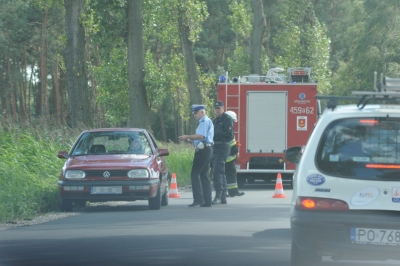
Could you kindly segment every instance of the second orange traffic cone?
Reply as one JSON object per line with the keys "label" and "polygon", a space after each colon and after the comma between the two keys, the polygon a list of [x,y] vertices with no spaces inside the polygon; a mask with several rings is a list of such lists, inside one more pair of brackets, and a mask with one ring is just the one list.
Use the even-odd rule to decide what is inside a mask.
{"label": "second orange traffic cone", "polygon": [[172,173],[170,188],[169,198],[180,198],[180,196],[178,192],[178,190],[176,178],[176,174],[174,173]]}
{"label": "second orange traffic cone", "polygon": [[284,196],[283,187],[282,180],[281,175],[282,174],[278,173],[276,182],[275,193],[273,197],[274,198],[286,198],[285,194]]}

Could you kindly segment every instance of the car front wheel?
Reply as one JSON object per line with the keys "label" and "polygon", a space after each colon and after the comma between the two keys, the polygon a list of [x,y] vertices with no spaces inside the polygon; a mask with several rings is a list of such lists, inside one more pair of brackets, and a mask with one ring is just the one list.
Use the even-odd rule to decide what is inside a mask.
{"label": "car front wheel", "polygon": [[61,205],[60,203],[61,211],[64,212],[72,212],[73,204],[73,202],[71,200],[61,199]]}
{"label": "car front wheel", "polygon": [[151,198],[148,199],[149,209],[152,210],[159,210],[161,205],[161,200],[160,183],[158,186],[157,193],[155,197]]}
{"label": "car front wheel", "polygon": [[161,200],[161,206],[168,206],[169,202],[169,185],[167,180],[164,193]]}

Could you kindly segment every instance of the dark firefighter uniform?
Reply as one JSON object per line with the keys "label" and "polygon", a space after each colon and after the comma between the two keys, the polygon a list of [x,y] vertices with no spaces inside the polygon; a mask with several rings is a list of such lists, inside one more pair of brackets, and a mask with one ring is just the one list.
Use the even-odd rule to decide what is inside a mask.
{"label": "dark firefighter uniform", "polygon": [[[216,195],[213,201],[213,204],[226,204],[226,194],[227,186],[225,172],[225,163],[230,153],[230,141],[234,138],[233,125],[233,121],[231,117],[224,113],[222,115],[215,118],[213,122],[214,126],[214,135],[213,158],[213,183],[216,193]],[[224,105],[222,101],[217,101],[213,108],[219,107],[223,107]]]}
{"label": "dark firefighter uniform", "polygon": [[227,187],[228,193],[230,197],[241,196],[245,194],[244,192],[239,192],[238,188],[237,179],[237,174],[235,164],[236,159],[239,151],[238,146],[239,146],[235,139],[231,140],[230,145],[231,149],[230,154],[226,161],[225,168],[225,172],[227,183]]}

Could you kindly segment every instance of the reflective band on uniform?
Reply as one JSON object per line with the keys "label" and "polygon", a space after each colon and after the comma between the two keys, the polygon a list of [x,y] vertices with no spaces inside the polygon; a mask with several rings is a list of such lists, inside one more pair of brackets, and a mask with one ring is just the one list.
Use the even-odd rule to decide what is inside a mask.
{"label": "reflective band on uniform", "polygon": [[227,189],[233,189],[238,188],[238,187],[237,183],[230,183],[232,184],[227,184]]}
{"label": "reflective band on uniform", "polygon": [[236,140],[234,139],[230,141],[230,145],[231,147],[235,145],[236,145]]}
{"label": "reflective band on uniform", "polygon": [[[236,155],[231,155],[233,156],[229,156],[226,160],[226,162],[230,162],[236,159]],[[230,145],[232,148],[235,144],[236,146],[236,140],[234,139],[232,139],[229,144],[230,144]]]}
{"label": "reflective band on uniform", "polygon": [[226,161],[227,162],[228,162],[232,161],[236,159],[236,155],[232,155],[234,156],[229,156]]}

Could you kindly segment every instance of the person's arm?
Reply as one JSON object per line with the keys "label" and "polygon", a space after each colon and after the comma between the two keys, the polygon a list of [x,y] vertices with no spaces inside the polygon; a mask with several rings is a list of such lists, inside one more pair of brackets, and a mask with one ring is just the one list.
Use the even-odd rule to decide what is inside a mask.
{"label": "person's arm", "polygon": [[193,141],[194,140],[203,140],[204,138],[205,137],[199,134],[195,134],[193,135],[183,135],[178,137],[178,139],[182,141],[187,140]]}

